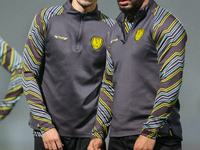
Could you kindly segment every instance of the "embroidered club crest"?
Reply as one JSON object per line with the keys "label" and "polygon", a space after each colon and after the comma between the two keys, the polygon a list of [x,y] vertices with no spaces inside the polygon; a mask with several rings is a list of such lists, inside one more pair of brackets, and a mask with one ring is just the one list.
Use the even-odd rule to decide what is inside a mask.
{"label": "embroidered club crest", "polygon": [[103,44],[103,39],[98,37],[93,37],[91,41],[91,43],[94,49],[96,50],[100,48],[101,48],[101,47]]}
{"label": "embroidered club crest", "polygon": [[141,39],[144,33],[144,29],[138,29],[136,34],[135,35],[135,40],[138,41]]}

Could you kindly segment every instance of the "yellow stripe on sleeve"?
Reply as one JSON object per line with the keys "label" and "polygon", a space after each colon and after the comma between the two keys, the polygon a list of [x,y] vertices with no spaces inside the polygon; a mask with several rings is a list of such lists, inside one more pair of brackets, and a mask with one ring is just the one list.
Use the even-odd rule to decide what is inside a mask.
{"label": "yellow stripe on sleeve", "polygon": [[10,63],[8,67],[8,70],[11,71],[11,66],[12,68],[14,57],[14,52],[15,54],[14,50],[15,51],[13,47],[11,50]]}
{"label": "yellow stripe on sleeve", "polygon": [[3,66],[5,64],[6,60],[6,55],[5,55],[7,52],[7,48],[8,44],[6,43],[4,44],[3,55],[1,65]]}
{"label": "yellow stripe on sleeve", "polygon": [[183,55],[183,54],[185,51],[185,46],[182,51],[181,49],[181,52],[176,52],[165,61],[161,69],[160,70],[161,73],[164,68],[174,57]]}
{"label": "yellow stripe on sleeve", "polygon": [[169,44],[165,51],[163,52],[158,61],[158,64],[160,62],[162,58],[165,54],[171,47],[176,46],[181,42],[186,35],[186,32],[184,32],[182,36],[174,43]]}
{"label": "yellow stripe on sleeve", "polygon": [[163,25],[163,24],[166,20],[166,19],[173,13],[169,12],[167,14],[163,19],[155,28],[153,35],[153,40],[155,41],[156,34],[159,27]]}

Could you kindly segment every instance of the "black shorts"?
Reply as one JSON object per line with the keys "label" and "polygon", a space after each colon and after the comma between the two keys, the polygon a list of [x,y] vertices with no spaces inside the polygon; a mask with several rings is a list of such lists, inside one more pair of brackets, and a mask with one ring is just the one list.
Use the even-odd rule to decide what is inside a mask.
{"label": "black shorts", "polygon": [[[109,141],[109,143],[108,150],[133,150],[134,145],[136,140],[137,140],[138,136],[137,135],[135,136],[119,137],[111,137]],[[165,137],[159,137],[156,139],[156,143],[154,149],[152,150],[181,150],[181,143],[182,139],[176,136],[169,136]]]}
{"label": "black shorts", "polygon": [[[87,148],[89,144],[91,139],[89,138],[72,138],[60,137],[62,142],[62,144],[64,144],[63,150],[87,150]],[[42,137],[34,137],[34,150],[46,150],[43,143]],[[106,146],[104,141],[104,144],[102,145],[101,150],[106,150]]]}

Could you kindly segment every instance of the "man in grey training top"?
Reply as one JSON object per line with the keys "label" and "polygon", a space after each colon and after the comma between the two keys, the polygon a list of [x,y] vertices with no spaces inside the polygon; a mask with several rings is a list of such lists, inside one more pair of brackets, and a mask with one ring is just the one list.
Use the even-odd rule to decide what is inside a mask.
{"label": "man in grey training top", "polygon": [[112,27],[107,39],[107,61],[97,111],[96,121],[92,135],[92,140],[87,150],[98,150],[108,133],[109,125],[110,131],[109,150],[180,150],[181,146],[182,134],[179,111],[179,102],[178,98],[182,80],[185,51],[185,47],[187,36],[182,24],[172,13],[158,5],[154,0],[117,0],[122,13],[116,19],[117,23]]}
{"label": "man in grey training top", "polygon": [[58,6],[42,9],[35,17],[28,36],[23,55],[24,60],[23,75],[23,86],[26,98],[31,111],[29,126],[34,129],[35,143],[35,150],[53,149],[76,150],[86,150],[90,140],[90,133],[92,129],[95,118],[97,102],[104,69],[105,65],[106,49],[104,44],[104,40],[110,27],[114,22],[109,18],[97,9],[97,0],[67,0],[63,6]]}

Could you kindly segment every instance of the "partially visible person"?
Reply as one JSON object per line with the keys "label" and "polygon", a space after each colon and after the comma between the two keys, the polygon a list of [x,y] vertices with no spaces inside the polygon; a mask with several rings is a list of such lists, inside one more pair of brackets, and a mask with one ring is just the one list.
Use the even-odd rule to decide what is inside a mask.
{"label": "partially visible person", "polygon": [[107,43],[107,60],[97,111],[96,122],[93,130],[92,137],[88,150],[98,150],[102,143],[102,139],[106,139],[110,125],[110,131],[109,150],[181,150],[182,132],[179,110],[180,108],[178,96],[182,81],[185,53],[185,47],[187,39],[186,32],[181,22],[170,12],[164,8],[158,6],[154,0],[117,0],[119,6],[122,11],[116,20],[117,22],[111,29]]}
{"label": "partially visible person", "polygon": [[[23,75],[23,82],[24,92],[31,111],[29,126],[34,130],[34,142],[35,150],[55,149],[74,150],[86,150],[90,140],[90,135],[95,119],[97,103],[105,66],[106,55],[105,38],[110,27],[114,22],[97,8],[97,0],[67,0],[65,4],[61,6],[56,6],[43,9],[36,14],[28,36],[23,55],[24,60]],[[102,149],[106,149],[103,145]]]}
{"label": "partially visible person", "polygon": [[19,99],[23,92],[22,83],[22,65],[23,63],[22,58],[16,50],[12,47],[10,47],[0,36],[0,62],[1,66],[11,73],[11,77],[10,82],[8,87],[8,91],[4,99],[0,101],[0,120],[1,120],[7,116],[11,111],[14,106]]}

